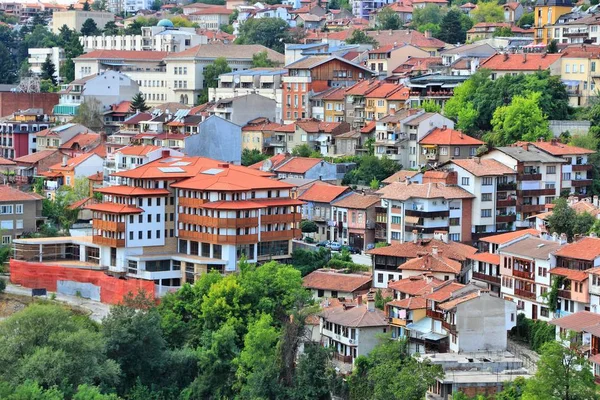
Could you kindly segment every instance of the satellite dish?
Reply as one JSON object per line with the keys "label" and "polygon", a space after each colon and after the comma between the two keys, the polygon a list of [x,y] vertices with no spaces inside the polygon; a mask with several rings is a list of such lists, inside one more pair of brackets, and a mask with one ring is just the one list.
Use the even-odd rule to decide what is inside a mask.
{"label": "satellite dish", "polygon": [[267,160],[264,160],[262,165],[261,170],[266,171],[270,171],[270,170],[272,166],[272,161],[269,159],[265,159]]}
{"label": "satellite dish", "polygon": [[239,76],[235,76],[234,78],[234,82],[236,85],[240,83],[240,79]]}

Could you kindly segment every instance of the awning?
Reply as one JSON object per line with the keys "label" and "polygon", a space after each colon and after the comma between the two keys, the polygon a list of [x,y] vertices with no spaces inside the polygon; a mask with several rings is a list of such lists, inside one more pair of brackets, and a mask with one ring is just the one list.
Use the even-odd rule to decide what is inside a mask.
{"label": "awning", "polygon": [[419,217],[413,216],[405,216],[405,222],[411,224],[417,224],[419,221]]}
{"label": "awning", "polygon": [[573,80],[563,80],[565,79],[561,80],[564,85],[572,87],[579,86],[580,82],[581,81]]}
{"label": "awning", "polygon": [[437,341],[445,338],[448,335],[444,335],[437,333],[433,332],[429,332],[422,335],[421,338],[424,339],[428,340]]}
{"label": "awning", "polygon": [[316,139],[316,141],[321,142],[326,142],[328,140],[328,136],[324,134],[320,134]]}
{"label": "awning", "polygon": [[422,144],[421,147],[426,148],[436,148],[439,146],[437,145],[430,145]]}
{"label": "awning", "polygon": [[428,317],[426,317],[414,323],[411,323],[406,326],[406,329],[413,331],[418,332],[422,334],[431,333],[432,319]]}

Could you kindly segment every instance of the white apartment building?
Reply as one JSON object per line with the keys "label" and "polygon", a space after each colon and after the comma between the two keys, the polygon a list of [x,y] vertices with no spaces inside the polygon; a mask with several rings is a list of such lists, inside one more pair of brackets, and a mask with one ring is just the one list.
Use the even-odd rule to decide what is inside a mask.
{"label": "white apartment building", "polygon": [[107,5],[107,9],[114,14],[118,14],[122,12],[129,14],[134,14],[141,10],[150,10],[155,0],[108,0]]}
{"label": "white apartment building", "polygon": [[102,30],[108,22],[114,21],[115,17],[112,12],[98,11],[89,10],[91,11],[75,10],[67,10],[65,11],[55,11],[52,15],[52,32],[55,34],[59,34],[60,28],[65,25],[70,29],[79,32],[84,22],[88,19],[92,19],[97,25],[98,29]]}
{"label": "white apartment building", "polygon": [[109,186],[120,185],[124,182],[119,176],[114,174],[133,169],[163,157],[180,157],[184,154],[172,149],[149,145],[135,145],[123,147],[116,151],[111,157],[107,157],[104,162],[104,173],[105,181]]}
{"label": "white apartment building", "polygon": [[561,187],[562,169],[565,159],[556,157],[538,149],[529,143],[522,143],[518,145],[496,148],[483,155],[481,159],[494,159],[516,171],[516,192],[517,198],[515,227],[520,228],[529,226],[528,217],[545,210],[547,204],[551,204],[560,195]]}
{"label": "white apartment building", "polygon": [[499,248],[501,281],[501,296],[505,299],[510,300],[517,304],[517,310],[528,318],[549,321],[554,317],[548,308],[546,299],[542,296],[550,290],[551,282],[551,276],[550,271],[557,262],[553,253],[562,246],[561,241],[546,240],[535,237],[524,237],[517,241]]}
{"label": "white apartment building", "polygon": [[54,77],[56,78],[57,82],[61,80],[60,75],[60,69],[66,60],[65,57],[64,49],[57,47],[50,48],[28,48],[28,56],[29,71],[33,74],[40,76],[42,73],[42,66],[49,57],[54,65],[55,69]]}

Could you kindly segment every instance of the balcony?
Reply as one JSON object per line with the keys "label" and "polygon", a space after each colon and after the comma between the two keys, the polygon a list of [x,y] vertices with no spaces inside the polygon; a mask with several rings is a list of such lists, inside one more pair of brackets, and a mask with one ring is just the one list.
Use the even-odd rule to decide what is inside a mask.
{"label": "balcony", "polygon": [[442,321],[442,328],[450,332],[456,332],[456,326],[455,324],[451,324],[446,321]]}
{"label": "balcony", "polygon": [[216,228],[233,228],[258,227],[258,217],[242,218],[219,218],[179,213],[179,222]]}
{"label": "balcony", "polygon": [[424,155],[427,160],[433,161],[438,160],[438,156],[439,157],[437,153],[428,153]]}
{"label": "balcony", "polygon": [[407,209],[406,208],[405,213],[406,216],[410,216],[422,218],[445,218],[449,217],[449,211],[424,211]]}
{"label": "balcony", "polygon": [[589,186],[592,184],[592,180],[590,179],[581,179],[577,180],[572,180],[571,182],[571,186],[574,187],[584,187]]}
{"label": "balcony", "polygon": [[522,174],[518,174],[517,176],[517,180],[520,181],[539,181],[542,179],[542,175],[539,173],[532,173],[524,174],[526,173]]}
{"label": "balcony", "polygon": [[592,165],[586,164],[581,164],[579,165],[572,165],[571,167],[573,172],[577,172],[586,171],[592,170]]}
{"label": "balcony", "polygon": [[516,188],[516,182],[508,182],[506,183],[498,183],[497,186],[497,190],[500,191],[506,191],[515,190]]}
{"label": "balcony", "polygon": [[265,231],[261,232],[261,242],[264,241],[288,240],[295,238],[298,238],[302,236],[301,229],[289,229],[291,230],[275,231],[268,231],[270,232]]}
{"label": "balcony", "polygon": [[94,229],[97,229],[105,231],[120,232],[124,232],[125,230],[125,223],[123,222],[117,222],[109,221],[98,219],[94,219],[93,221],[93,225]]}
{"label": "balcony", "polygon": [[125,239],[123,239],[109,238],[97,235],[93,235],[93,243],[98,245],[114,247],[120,248],[125,247]]}
{"label": "balcony", "polygon": [[475,279],[490,283],[497,285],[501,285],[501,278],[496,276],[488,275],[483,273],[477,272],[473,272],[473,279]]}
{"label": "balcony", "polygon": [[352,362],[352,356],[348,356],[342,355],[336,352],[336,353],[333,354],[333,358],[338,361],[345,363],[351,364]]}
{"label": "balcony", "polygon": [[558,290],[558,296],[565,299],[571,299],[571,294],[570,290],[569,290],[561,289],[563,290]]}
{"label": "balcony", "polygon": [[522,271],[517,269],[513,269],[513,276],[524,279],[533,280],[535,279],[534,274],[533,272]]}
{"label": "balcony", "polygon": [[290,213],[288,214],[283,214],[265,215],[261,215],[260,219],[262,224],[286,223],[290,223],[300,221],[301,217],[299,213]]}
{"label": "balcony", "polygon": [[505,223],[512,222],[516,221],[516,215],[497,215],[496,218],[496,223]]}
{"label": "balcony", "polygon": [[207,200],[194,198],[179,197],[178,200],[178,206],[197,208],[201,207],[203,204],[207,202]]}
{"label": "balcony", "polygon": [[517,205],[517,211],[522,213],[543,212],[546,206],[542,204],[538,205],[525,204],[523,205]]}
{"label": "balcony", "polygon": [[392,317],[390,317],[389,316],[388,321],[390,325],[399,326],[403,327],[406,326],[407,322],[405,319],[396,318]]}
{"label": "balcony", "polygon": [[497,199],[496,203],[497,207],[507,207],[516,206],[516,199]]}
{"label": "balcony", "polygon": [[444,320],[444,316],[443,313],[434,310],[428,309],[426,311],[426,316],[437,320]]}
{"label": "balcony", "polygon": [[179,237],[183,239],[208,242],[212,243],[225,245],[248,244],[254,244],[258,243],[258,234],[238,235],[220,235],[198,232],[179,229]]}
{"label": "balcony", "polygon": [[543,189],[537,189],[523,190],[517,191],[517,196],[520,197],[524,197],[541,196],[548,195],[553,196],[551,195],[556,195],[556,188],[545,188]]}
{"label": "balcony", "polygon": [[518,296],[534,300],[536,299],[536,297],[535,293],[526,290],[520,289],[516,289],[515,287],[514,292],[514,294]]}

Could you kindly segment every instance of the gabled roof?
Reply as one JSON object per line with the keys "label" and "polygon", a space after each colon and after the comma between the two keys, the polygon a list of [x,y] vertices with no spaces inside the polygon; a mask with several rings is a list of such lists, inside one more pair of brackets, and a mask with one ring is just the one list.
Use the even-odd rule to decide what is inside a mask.
{"label": "gabled roof", "polygon": [[115,185],[96,189],[95,191],[100,193],[121,196],[166,196],[170,194],[169,190],[165,189],[155,188],[157,189],[144,188],[121,185]]}
{"label": "gabled roof", "polygon": [[340,199],[332,201],[332,205],[341,208],[356,209],[367,209],[381,202],[379,196],[373,195],[364,194],[354,192]]}
{"label": "gabled roof", "polygon": [[133,125],[141,123],[139,122],[147,121],[151,120],[153,116],[149,113],[137,113],[124,121],[123,124],[126,125]]}
{"label": "gabled roof", "polygon": [[559,242],[551,241],[533,237],[529,237],[518,241],[500,249],[500,253],[509,253],[534,259],[546,260],[550,258],[550,254],[560,248],[561,244]]}
{"label": "gabled roof", "polygon": [[441,198],[450,200],[453,199],[465,199],[474,198],[475,196],[459,186],[449,185],[441,183],[426,183],[422,184],[406,182],[394,182],[375,192],[384,198],[403,201],[412,198],[424,198],[428,199]]}
{"label": "gabled roof", "polygon": [[21,201],[27,201],[40,200],[44,198],[36,193],[30,192],[24,192],[20,190],[7,185],[0,185],[0,202]]}
{"label": "gabled roof", "polygon": [[519,230],[500,234],[484,237],[479,240],[481,241],[501,245],[507,243],[524,236],[529,235],[537,237],[540,233],[538,230],[531,228],[527,229]]}
{"label": "gabled roof", "polygon": [[80,155],[79,155],[68,160],[65,167],[62,165],[62,161],[49,167],[50,170],[55,171],[68,171],[72,170],[96,154],[92,153],[85,153]]}
{"label": "gabled roof", "polygon": [[580,311],[561,318],[555,319],[549,322],[550,324],[558,326],[564,329],[580,332],[600,324],[600,314],[595,313],[588,311]]}
{"label": "gabled roof", "polygon": [[85,133],[80,133],[76,135],[66,142],[59,147],[59,149],[72,149],[73,146],[77,144],[80,149],[84,149],[91,145],[96,143],[101,140],[101,135],[91,132],[83,132]]}
{"label": "gabled roof", "polygon": [[361,305],[353,307],[347,309],[343,306],[330,307],[323,310],[320,315],[330,322],[338,324],[343,326],[359,328],[364,327],[373,327],[388,326],[388,321],[384,312],[376,308],[372,311],[369,311],[367,305]]}
{"label": "gabled roof", "polygon": [[427,307],[427,300],[422,297],[408,297],[401,300],[395,300],[387,303],[388,306],[390,306],[410,310],[419,309],[423,309]]}
{"label": "gabled roof", "polygon": [[433,289],[444,284],[445,281],[443,281],[434,277],[430,274],[421,274],[423,275],[413,276],[396,281],[392,281],[388,283],[388,288],[412,296],[416,296],[431,293]]}
{"label": "gabled roof", "polygon": [[427,38],[425,34],[413,29],[409,29],[407,30],[394,30],[366,31],[367,35],[375,39],[380,46],[390,45],[396,43],[404,43],[412,45],[416,47],[425,48],[438,48],[440,49],[445,47],[446,43],[438,39],[431,37]]}
{"label": "gabled roof", "polygon": [[591,261],[595,260],[596,258],[600,257],[600,238],[584,237],[573,243],[565,245],[553,254],[556,256]]}
{"label": "gabled roof", "polygon": [[345,273],[335,270],[320,269],[312,272],[303,278],[303,286],[312,289],[331,290],[350,293],[364,288],[372,282],[372,278],[371,275],[363,274]]}
{"label": "gabled roof", "polygon": [[14,159],[17,163],[35,164],[44,159],[58,152],[58,150],[57,150],[47,149],[49,150],[44,150],[33,153]]}
{"label": "gabled roof", "polygon": [[465,285],[459,283],[454,281],[448,281],[451,282],[434,289],[432,293],[424,295],[425,299],[431,300],[435,302],[442,302],[446,301],[451,298],[454,292],[465,287]]}
{"label": "gabled roof", "polygon": [[480,64],[480,68],[489,69],[493,71],[529,71],[546,70],[553,64],[559,60],[563,55],[559,53],[555,54],[537,53],[511,54],[506,53],[502,54],[496,54],[491,56]]}
{"label": "gabled roof", "polygon": [[500,265],[500,256],[497,254],[493,254],[488,252],[484,252],[482,253],[477,253],[470,256],[467,258],[474,260],[495,265]]}
{"label": "gabled roof", "polygon": [[[270,163],[270,169],[276,168],[281,162],[285,161],[288,155],[285,153],[280,153],[268,159]],[[262,160],[257,163],[254,164],[249,166],[249,168],[256,169],[261,169],[265,164],[266,160]]]}
{"label": "gabled roof", "polygon": [[303,174],[307,172],[318,164],[324,160],[317,158],[296,157],[292,157],[286,162],[273,169],[277,172],[282,173]]}
{"label": "gabled roof", "polygon": [[268,177],[257,175],[255,170],[247,168],[219,168],[218,167],[201,171],[193,177],[184,181],[170,185],[173,187],[187,189],[225,191],[242,191],[272,189],[291,189],[293,186],[284,182],[268,178]]}
{"label": "gabled roof", "polygon": [[436,255],[427,253],[423,256],[411,259],[398,267],[399,270],[407,270],[429,272],[448,273],[459,274],[462,268],[461,263],[439,254]]}
{"label": "gabled roof", "polygon": [[400,170],[382,181],[383,183],[390,184],[394,182],[402,182],[406,181],[407,176],[409,179],[416,175],[420,173],[420,171],[402,170]]}
{"label": "gabled roof", "polygon": [[466,294],[438,305],[439,308],[443,310],[450,310],[454,308],[458,305],[476,298],[480,297],[480,293],[479,291],[475,291]]}
{"label": "gabled roof", "polygon": [[564,159],[553,156],[535,147],[535,146],[524,143],[520,143],[519,145],[505,146],[495,148],[492,152],[495,150],[505,153],[518,161],[527,162],[540,162],[561,163],[565,163]]}
{"label": "gabled roof", "polygon": [[494,159],[487,159],[474,158],[470,159],[455,159],[450,161],[450,164],[455,164],[460,167],[469,172],[475,176],[487,176],[510,175],[516,174],[516,171]]}
{"label": "gabled roof", "polygon": [[373,255],[380,255],[404,258],[414,258],[423,253],[428,252],[432,252],[434,246],[438,247],[438,251],[441,251],[444,256],[460,262],[466,261],[467,257],[476,253],[477,249],[471,246],[457,242],[450,241],[446,243],[440,240],[434,239],[426,239],[415,242],[394,243],[389,246],[369,250],[367,253]]}
{"label": "gabled roof", "polygon": [[168,59],[192,58],[207,59],[205,58],[212,59],[220,57],[224,57],[228,59],[247,59],[251,60],[253,55],[261,52],[266,51],[269,59],[280,64],[284,62],[284,56],[280,53],[277,52],[262,45],[255,44],[245,45],[230,45],[217,43],[215,44],[201,45],[195,46],[183,51],[169,54]]}
{"label": "gabled roof", "polygon": [[550,275],[556,275],[564,277],[570,280],[575,281],[582,282],[588,279],[589,275],[589,271],[575,270],[571,269],[562,267],[557,267],[549,270]]}
{"label": "gabled roof", "polygon": [[555,140],[550,141],[552,142],[532,142],[531,144],[536,147],[554,156],[573,155],[594,154],[595,151],[579,147],[561,143]]}
{"label": "gabled roof", "polygon": [[441,128],[435,128],[428,133],[424,138],[419,141],[420,144],[425,145],[441,145],[464,146],[480,146],[484,144],[484,142],[453,129],[443,127]]}
{"label": "gabled roof", "polygon": [[365,67],[338,56],[334,55],[310,55],[312,56],[307,56],[300,59],[285,66],[288,69],[311,69],[332,61],[337,60],[342,63],[362,70],[368,72],[369,76],[374,72],[370,70]]}
{"label": "gabled roof", "polygon": [[341,186],[317,183],[313,185],[300,196],[298,198],[303,201],[313,202],[330,203],[346,192],[351,190],[346,186]]}
{"label": "gabled roof", "polygon": [[161,146],[147,145],[134,145],[132,146],[128,146],[120,148],[116,151],[123,155],[134,156],[144,156],[153,151],[161,149]]}

